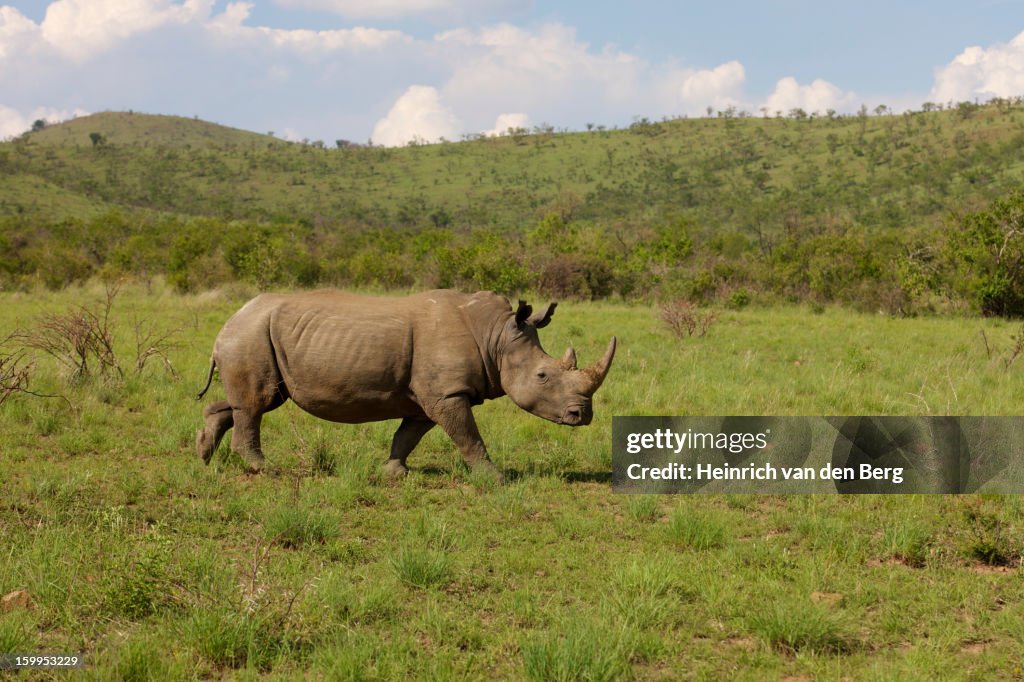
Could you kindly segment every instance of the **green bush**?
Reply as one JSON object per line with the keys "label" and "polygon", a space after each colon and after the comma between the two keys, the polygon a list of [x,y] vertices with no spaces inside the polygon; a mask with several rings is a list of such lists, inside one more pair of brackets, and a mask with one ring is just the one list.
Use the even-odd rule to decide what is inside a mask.
{"label": "green bush", "polygon": [[952,232],[947,245],[947,254],[954,266],[953,287],[959,289],[960,293],[974,300],[983,315],[1008,317],[1024,317],[1024,190],[1011,195],[994,201],[988,210],[969,213],[961,219],[958,228]]}

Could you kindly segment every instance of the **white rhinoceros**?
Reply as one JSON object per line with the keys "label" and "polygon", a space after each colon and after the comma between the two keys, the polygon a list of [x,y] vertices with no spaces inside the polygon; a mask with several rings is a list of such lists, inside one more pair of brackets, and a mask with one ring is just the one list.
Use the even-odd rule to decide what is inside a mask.
{"label": "white rhinoceros", "polygon": [[214,344],[207,384],[198,397],[205,395],[217,367],[228,399],[208,404],[203,411],[206,426],[196,433],[196,450],[207,464],[225,433],[234,426],[231,445],[255,472],[262,467],[260,424],[262,416],[290,399],[305,411],[327,420],[351,424],[401,418],[385,468],[390,475],[405,474],[407,456],[432,426],[440,424],[473,468],[493,469],[470,408],[507,394],[523,410],[557,423],[573,426],[588,425],[592,418],[592,397],[610,369],[617,343],[613,336],[602,359],[589,368],[577,369],[575,351],[570,347],[560,360],[544,353],[536,330],[548,325],[556,304],[535,315],[523,300],[514,312],[506,298],[486,291],[471,295],[449,290],[435,290],[402,298],[364,297],[333,290],[291,294],[262,294],[247,303],[225,323]]}

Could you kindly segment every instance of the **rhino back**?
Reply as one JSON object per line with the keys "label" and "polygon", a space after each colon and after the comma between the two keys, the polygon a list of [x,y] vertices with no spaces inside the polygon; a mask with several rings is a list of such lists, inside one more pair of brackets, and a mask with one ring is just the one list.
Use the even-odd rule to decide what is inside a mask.
{"label": "rhino back", "polygon": [[275,361],[288,395],[299,406],[318,417],[341,422],[361,422],[423,415],[423,403],[454,393],[483,394],[485,377],[472,325],[479,316],[466,317],[464,307],[481,299],[450,291],[434,291],[403,298],[364,297],[331,290],[290,295],[266,295],[255,300],[250,316],[266,319]]}

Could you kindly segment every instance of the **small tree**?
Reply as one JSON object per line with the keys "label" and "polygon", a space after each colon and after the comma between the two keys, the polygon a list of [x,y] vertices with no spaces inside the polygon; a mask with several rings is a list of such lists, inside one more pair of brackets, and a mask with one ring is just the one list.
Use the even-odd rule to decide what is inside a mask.
{"label": "small tree", "polygon": [[961,221],[960,229],[953,231],[949,243],[950,254],[960,272],[955,282],[967,287],[966,295],[976,300],[983,314],[1006,317],[1024,317],[1024,191],[1019,191],[1009,196],[996,200],[988,210],[969,214]]}

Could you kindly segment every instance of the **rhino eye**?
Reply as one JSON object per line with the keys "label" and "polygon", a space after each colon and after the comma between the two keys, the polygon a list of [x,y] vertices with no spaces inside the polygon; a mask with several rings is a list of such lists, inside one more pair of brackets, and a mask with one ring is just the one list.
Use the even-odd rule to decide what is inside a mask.
{"label": "rhino eye", "polygon": [[538,371],[536,374],[537,379],[542,382],[543,382],[547,381],[548,377],[547,373],[544,371]]}

